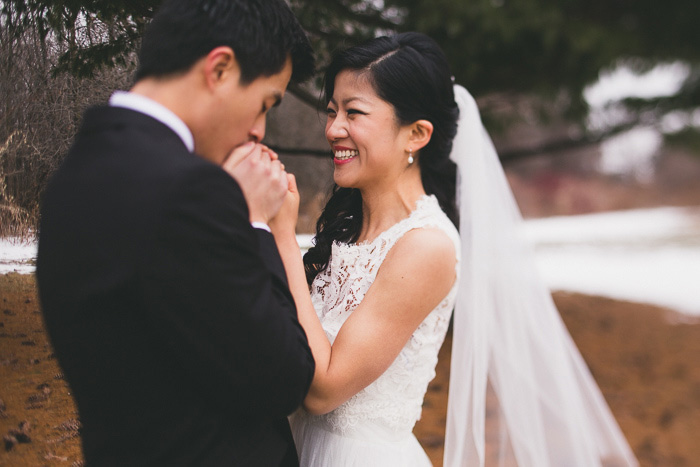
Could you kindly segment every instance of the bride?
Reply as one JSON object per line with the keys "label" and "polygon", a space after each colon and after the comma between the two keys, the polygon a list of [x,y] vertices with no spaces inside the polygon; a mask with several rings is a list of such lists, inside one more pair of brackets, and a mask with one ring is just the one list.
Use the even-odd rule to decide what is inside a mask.
{"label": "bride", "polygon": [[435,376],[436,359],[455,309],[451,376],[446,437],[445,466],[485,465],[485,406],[487,385],[491,385],[499,403],[498,457],[522,466],[555,466],[636,465],[636,461],[559,316],[546,289],[533,279],[532,262],[518,235],[520,217],[488,136],[483,130],[475,103],[465,89],[453,85],[447,60],[435,42],[420,33],[408,33],[378,38],[337,54],[325,74],[326,135],[333,152],[335,187],[318,223],[315,244],[301,261],[295,235],[298,193],[293,182],[282,211],[271,224],[288,276],[289,283],[316,362],[314,378],[303,407],[289,417],[302,466],[430,466],[430,461],[413,434],[429,381]]}

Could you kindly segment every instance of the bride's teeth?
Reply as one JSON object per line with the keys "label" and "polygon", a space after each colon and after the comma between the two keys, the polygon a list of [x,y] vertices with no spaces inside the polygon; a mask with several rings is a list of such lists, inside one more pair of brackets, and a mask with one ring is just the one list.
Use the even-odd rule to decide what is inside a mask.
{"label": "bride's teeth", "polygon": [[358,152],[354,150],[345,150],[341,151],[336,151],[335,154],[336,159],[342,160],[351,158],[355,156],[359,153]]}

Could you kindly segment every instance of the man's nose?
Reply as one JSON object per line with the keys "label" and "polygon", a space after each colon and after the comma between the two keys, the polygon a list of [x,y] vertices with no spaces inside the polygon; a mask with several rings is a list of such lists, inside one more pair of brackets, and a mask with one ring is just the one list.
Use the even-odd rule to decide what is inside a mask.
{"label": "man's nose", "polygon": [[263,140],[265,135],[266,125],[266,121],[264,117],[257,122],[256,122],[254,126],[249,130],[249,139],[258,143]]}

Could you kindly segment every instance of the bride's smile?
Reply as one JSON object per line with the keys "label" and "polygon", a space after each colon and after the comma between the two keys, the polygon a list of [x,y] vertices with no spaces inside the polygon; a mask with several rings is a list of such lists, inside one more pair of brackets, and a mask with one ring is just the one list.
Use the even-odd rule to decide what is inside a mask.
{"label": "bride's smile", "polygon": [[333,148],[334,160],[335,164],[343,164],[348,162],[359,155],[359,151],[355,150],[341,146],[336,146]]}
{"label": "bride's smile", "polygon": [[334,93],[327,106],[326,137],[333,151],[333,158],[335,166],[334,179],[339,186],[363,189],[369,186],[376,187],[378,183],[382,184],[395,183],[406,167],[406,160],[404,154],[410,132],[409,127],[399,124],[393,106],[378,96],[366,73],[350,70],[340,72],[336,78]]}

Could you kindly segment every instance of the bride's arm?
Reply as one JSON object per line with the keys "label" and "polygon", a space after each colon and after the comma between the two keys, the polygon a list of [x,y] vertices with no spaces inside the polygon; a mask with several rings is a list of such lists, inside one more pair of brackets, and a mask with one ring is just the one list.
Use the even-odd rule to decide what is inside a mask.
{"label": "bride's arm", "polygon": [[306,332],[316,364],[313,382],[303,405],[310,413],[319,414],[331,411],[378,378],[394,361],[414,331],[425,318],[447,295],[455,280],[455,252],[453,244],[443,232],[436,229],[422,229],[410,231],[401,238],[387,255],[372,285],[361,303],[343,325],[332,347],[313,308],[305,277],[303,264],[293,228],[274,221],[271,225],[287,274],[290,288],[297,307],[299,319]]}
{"label": "bride's arm", "polygon": [[[312,303],[307,283],[300,249],[296,238],[295,229],[298,215],[299,195],[294,175],[289,175],[289,190],[282,207],[276,216],[269,223],[279,252],[285,268],[289,287],[297,308],[298,318],[306,334],[316,365],[314,380],[324,373],[330,360],[331,346],[318,318]],[[318,366],[325,366],[319,370]]]}

